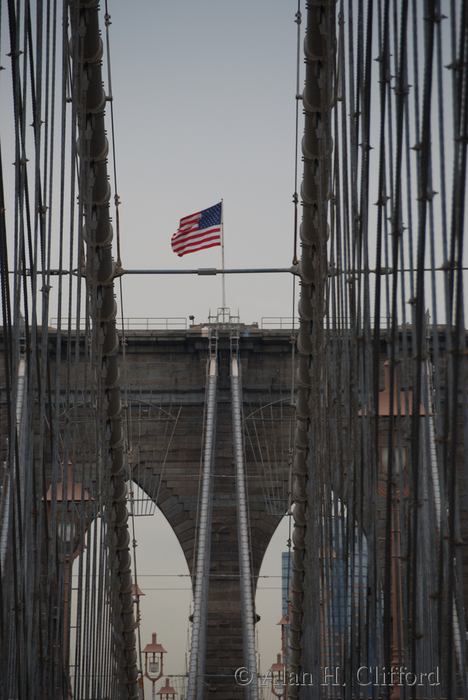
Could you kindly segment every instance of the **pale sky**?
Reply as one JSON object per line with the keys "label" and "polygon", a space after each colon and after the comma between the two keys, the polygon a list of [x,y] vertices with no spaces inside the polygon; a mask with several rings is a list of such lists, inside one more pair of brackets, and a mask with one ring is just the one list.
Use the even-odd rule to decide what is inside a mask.
{"label": "pale sky", "polygon": [[[295,148],[296,40],[297,26],[294,21],[297,4],[290,0],[240,0],[235,3],[212,0],[169,2],[140,2],[138,13],[124,0],[108,1],[112,24],[110,30],[118,182],[121,221],[122,261],[124,268],[185,269],[221,266],[221,251],[218,247],[179,258],[171,251],[170,236],[177,230],[180,218],[224,200],[225,268],[290,267],[293,255],[293,207]],[[195,316],[196,320],[206,320],[209,310],[221,306],[221,277],[127,277],[123,279],[125,316]],[[226,276],[226,304],[246,322],[259,321],[262,316],[292,316],[292,275]]]}

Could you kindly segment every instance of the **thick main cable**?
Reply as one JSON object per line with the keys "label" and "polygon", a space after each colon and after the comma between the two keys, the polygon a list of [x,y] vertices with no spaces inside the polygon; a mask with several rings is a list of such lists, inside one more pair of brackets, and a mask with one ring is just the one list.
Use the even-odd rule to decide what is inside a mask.
{"label": "thick main cable", "polygon": [[107,176],[108,141],[105,135],[104,110],[106,99],[102,86],[102,72],[101,67],[102,45],[99,31],[98,2],[73,2],[71,6],[72,52],[77,82],[74,86],[74,100],[77,105],[79,136],[78,148],[81,198],[85,223],[84,236],[88,246],[86,269],[90,313],[93,323],[94,362],[103,379],[98,399],[101,410],[99,421],[103,443],[103,465],[110,471],[101,475],[107,495],[110,524],[114,534],[114,550],[111,555],[115,590],[113,596],[114,618],[120,642],[117,651],[123,661],[118,661],[121,690],[130,699],[139,698],[137,658],[133,606],[131,567],[125,476],[124,439],[121,414],[122,406],[117,356],[119,341],[116,329],[116,305],[114,294],[115,265],[112,258],[112,229],[109,216],[110,189]]}
{"label": "thick main cable", "polygon": [[207,608],[209,581],[212,511],[214,450],[216,435],[217,378],[218,373],[217,358],[217,337],[211,336],[210,353],[207,370],[206,415],[201,499],[198,524],[197,556],[195,574],[193,623],[190,655],[187,700],[202,700],[205,688],[205,676]]}
{"label": "thick main cable", "polygon": [[249,700],[258,700],[258,679],[255,650],[255,610],[253,592],[253,583],[251,561],[250,534],[248,514],[247,484],[244,461],[244,448],[242,410],[241,367],[236,343],[233,344],[233,338],[231,329],[231,387],[234,457],[236,481],[236,491],[238,526],[238,537],[242,611],[243,636],[245,645],[244,652],[244,662],[248,671],[250,682],[246,689]]}

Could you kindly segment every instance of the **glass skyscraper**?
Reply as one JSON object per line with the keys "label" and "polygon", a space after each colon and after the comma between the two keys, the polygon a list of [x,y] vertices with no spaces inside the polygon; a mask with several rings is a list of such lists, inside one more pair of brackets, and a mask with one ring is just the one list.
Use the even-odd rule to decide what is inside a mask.
{"label": "glass skyscraper", "polygon": [[[292,553],[286,552],[282,552],[282,615],[286,615],[288,611],[287,608],[287,601],[289,598],[289,589],[291,585],[292,569]],[[288,573],[288,568],[289,570],[289,576]]]}

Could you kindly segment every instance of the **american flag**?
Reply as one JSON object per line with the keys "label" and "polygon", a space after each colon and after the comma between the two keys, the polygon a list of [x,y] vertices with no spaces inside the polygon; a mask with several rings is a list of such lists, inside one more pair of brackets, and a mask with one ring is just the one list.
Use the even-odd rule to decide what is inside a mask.
{"label": "american flag", "polygon": [[173,234],[171,241],[172,249],[180,257],[188,253],[194,252],[208,248],[221,245],[221,209],[222,205],[221,202],[211,207],[181,219],[178,231]]}

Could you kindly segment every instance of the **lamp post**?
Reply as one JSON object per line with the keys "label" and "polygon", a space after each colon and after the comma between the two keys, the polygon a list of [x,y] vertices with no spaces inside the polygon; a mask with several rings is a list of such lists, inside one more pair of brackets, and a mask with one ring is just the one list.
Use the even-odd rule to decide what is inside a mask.
{"label": "lamp post", "polygon": [[[272,691],[275,696],[279,698],[287,698],[287,685],[285,675],[285,671],[286,667],[281,658],[281,654],[277,654],[277,662],[272,665],[270,670],[271,674],[271,685]],[[282,686],[283,688],[282,692],[278,692],[275,688],[279,688]]]}
{"label": "lamp post", "polygon": [[145,675],[152,683],[152,700],[156,700],[155,693],[155,683],[163,676],[163,655],[166,651],[161,644],[157,643],[157,637],[156,633],[152,633],[152,642],[146,646],[142,653],[145,655]]}
{"label": "lamp post", "polygon": [[284,615],[281,619],[277,624],[281,626],[281,645],[282,659],[286,666],[288,665],[289,649],[290,623],[290,614],[291,604],[289,601],[288,606],[288,613]]}
{"label": "lamp post", "polygon": [[[80,483],[73,482],[72,469],[72,463],[68,461],[67,487],[67,491],[65,495],[64,490],[64,482],[58,482],[56,489],[56,502],[61,503],[66,502],[66,511],[63,507],[57,510],[56,521],[57,535],[61,542],[67,545],[65,557],[66,562],[70,563],[70,542],[71,544],[71,562],[78,556],[81,542],[83,541],[87,530],[87,524],[86,519],[83,520],[81,533],[79,525],[79,514],[75,505],[91,500],[88,493]],[[46,497],[49,531],[52,525],[51,520],[52,484],[46,493]]]}
{"label": "lamp post", "polygon": [[[290,616],[291,603],[288,601],[288,613],[284,615],[277,624],[281,626],[281,654],[277,654],[277,662],[272,665],[270,669],[272,689],[273,694],[277,697],[286,699],[288,694],[288,688],[286,680],[286,672],[288,664],[289,646],[289,638]],[[281,687],[283,684],[283,691],[279,693],[274,689]]]}
{"label": "lamp post", "polygon": [[160,688],[160,689],[157,693],[158,696],[160,696],[161,700],[175,700],[177,693],[174,688],[169,685],[169,678],[166,678],[166,684]]}
{"label": "lamp post", "polygon": [[[87,529],[87,521],[84,517],[81,526],[77,505],[90,500],[88,492],[83,488],[81,484],[73,481],[72,468],[72,462],[68,461],[68,465],[66,493],[63,481],[57,484],[56,491],[56,502],[61,503],[62,507],[57,509],[55,525],[58,539],[62,542],[65,549],[64,561],[65,565],[63,611],[63,662],[66,666],[68,648],[67,641],[70,580],[71,565],[78,555],[80,550],[80,546],[84,541]],[[52,527],[51,517],[52,509],[52,484],[46,493],[47,519],[50,534]]]}
{"label": "lamp post", "polygon": [[[390,454],[394,455],[390,473],[395,477],[400,478],[407,470],[408,455],[406,441],[399,439],[398,421],[405,417],[413,415],[413,393],[408,391],[406,395],[403,391],[398,395],[395,381],[393,399],[391,401],[388,361],[384,363],[385,373],[385,389],[379,393],[378,419],[393,417],[393,436],[390,431],[383,428],[379,430],[379,470],[382,475],[388,476]],[[391,664],[392,668],[396,668],[403,663],[403,649],[400,649],[399,639],[403,642],[403,619],[402,615],[403,605],[402,595],[401,548],[401,538],[399,504],[401,496],[407,497],[410,489],[406,487],[401,494],[399,489],[395,489],[395,502],[390,498],[391,518],[391,551],[392,619],[392,657]],[[400,700],[400,686],[395,682],[390,700]],[[387,490],[380,483],[377,490],[382,497],[387,498]],[[421,405],[418,410],[421,416],[425,415],[425,408]],[[383,438],[387,431],[387,445]],[[396,485],[398,481],[392,479],[392,484]],[[398,609],[401,613],[398,620]]]}
{"label": "lamp post", "polygon": [[[138,636],[138,648],[141,649],[141,635],[140,624],[141,620],[140,607],[140,597],[145,595],[136,583],[132,584],[132,589],[133,603],[136,607],[135,622],[134,627]],[[139,676],[138,678],[140,698],[144,699],[144,681],[143,672],[141,668],[141,656],[139,656],[139,668],[138,672]]]}

